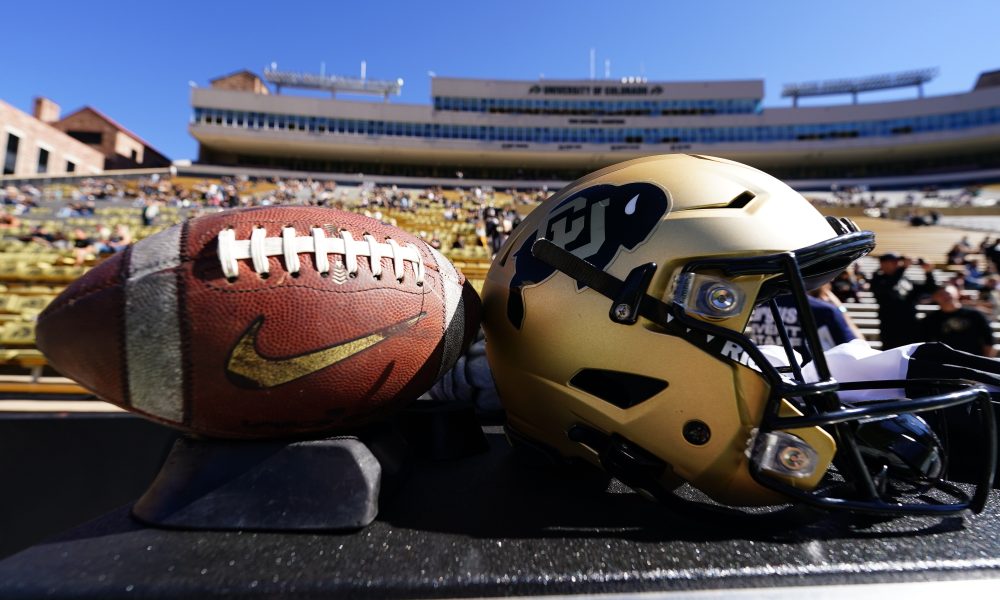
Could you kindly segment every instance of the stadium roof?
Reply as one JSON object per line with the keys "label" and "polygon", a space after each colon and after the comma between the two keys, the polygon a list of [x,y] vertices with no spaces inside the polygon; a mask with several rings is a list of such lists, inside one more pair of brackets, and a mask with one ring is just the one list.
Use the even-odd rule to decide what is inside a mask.
{"label": "stadium roof", "polygon": [[781,96],[794,98],[812,96],[817,96],[864,92],[922,85],[936,77],[938,72],[936,68],[925,69],[855,78],[847,78],[795,84],[786,84],[783,88]]}

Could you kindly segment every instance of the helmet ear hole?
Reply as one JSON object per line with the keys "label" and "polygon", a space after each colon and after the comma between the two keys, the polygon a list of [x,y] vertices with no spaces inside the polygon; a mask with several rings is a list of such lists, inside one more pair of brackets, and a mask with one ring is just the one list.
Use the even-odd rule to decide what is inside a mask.
{"label": "helmet ear hole", "polygon": [[609,370],[587,368],[581,370],[570,380],[569,385],[599,398],[619,408],[627,409],[635,406],[653,397],[668,387],[668,382],[663,380],[636,374]]}

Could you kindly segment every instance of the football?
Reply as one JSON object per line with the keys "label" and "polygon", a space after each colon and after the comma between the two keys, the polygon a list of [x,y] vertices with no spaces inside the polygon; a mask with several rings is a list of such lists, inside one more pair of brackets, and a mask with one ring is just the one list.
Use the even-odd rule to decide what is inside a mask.
{"label": "football", "polygon": [[477,333],[480,311],[478,294],[450,262],[420,238],[362,215],[325,208],[284,206],[234,210],[196,218],[153,235],[106,260],[73,283],[38,316],[36,341],[52,366],[111,403],[190,433],[221,438],[274,438],[342,431],[376,420],[428,390],[440,375],[452,367]]}

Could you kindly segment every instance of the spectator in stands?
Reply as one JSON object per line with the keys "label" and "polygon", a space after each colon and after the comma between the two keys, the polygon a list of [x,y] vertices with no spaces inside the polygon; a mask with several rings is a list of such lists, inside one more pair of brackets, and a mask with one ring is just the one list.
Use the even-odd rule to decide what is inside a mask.
{"label": "spectator in stands", "polygon": [[984,278],[986,277],[987,273],[980,271],[976,262],[972,260],[965,260],[964,264],[965,270],[964,276],[966,289],[977,290],[982,289]]}
{"label": "spectator in stands", "polygon": [[923,321],[924,340],[942,342],[955,349],[984,356],[995,356],[992,339],[992,331],[988,320],[982,312],[962,306],[960,292],[954,285],[935,288],[931,297],[939,306],[941,310],[927,314]]}
{"label": "spectator in stands", "polygon": [[72,244],[75,260],[75,264],[78,266],[82,265],[95,254],[96,250],[95,240],[91,237],[81,228],[76,228],[73,233]]}
{"label": "spectator in stands", "polygon": [[143,226],[148,227],[154,225],[159,214],[159,202],[155,200],[150,200],[148,198],[144,204],[142,215],[142,220]]}
{"label": "spectator in stands", "polygon": [[925,274],[925,282],[918,284],[911,282],[905,275],[905,269],[912,264],[910,260],[893,253],[887,253],[879,258],[879,268],[873,275],[870,281],[870,288],[878,304],[878,314],[880,322],[880,337],[883,350],[920,341],[920,333],[917,322],[916,305],[920,299],[937,287],[933,275],[933,266],[919,258],[918,263],[923,267]]}
{"label": "spectator in stands", "polygon": [[[991,319],[997,319],[1000,315],[997,308],[1000,308],[1000,290],[998,286],[1000,279],[997,275],[991,275],[984,278],[977,297],[972,304],[973,307],[981,311]],[[970,304],[966,303],[967,307]]]}
{"label": "spectator in stands", "polygon": [[33,226],[28,234],[19,238],[22,242],[32,242],[44,246],[52,246],[56,239],[56,235],[49,231],[45,225],[40,224]]}
{"label": "spectator in stands", "polygon": [[846,302],[858,302],[858,293],[861,287],[854,274],[849,270],[843,270],[833,281],[831,285],[832,292],[841,303]]}
{"label": "spectator in stands", "polygon": [[15,228],[20,225],[20,221],[15,215],[11,214],[5,209],[0,209],[0,228]]}
{"label": "spectator in stands", "polygon": [[114,232],[108,239],[106,244],[110,252],[118,252],[129,246],[133,241],[132,235],[128,226],[124,224],[116,224]]}
{"label": "spectator in stands", "polygon": [[992,272],[1000,272],[1000,236],[998,238],[986,244],[983,251],[989,262]]}
{"label": "spectator in stands", "polygon": [[[829,283],[809,293],[808,301],[816,323],[821,345],[824,351],[846,342],[863,337],[860,331],[849,318],[846,309],[832,292]],[[806,348],[797,308],[791,295],[787,294],[776,298],[781,318],[792,346],[805,359],[810,358]],[[750,318],[751,337],[758,345],[781,345],[781,338],[769,306],[763,305],[754,310]]]}
{"label": "spectator in stands", "polygon": [[961,243],[957,243],[947,252],[947,265],[961,265],[965,262],[967,250]]}

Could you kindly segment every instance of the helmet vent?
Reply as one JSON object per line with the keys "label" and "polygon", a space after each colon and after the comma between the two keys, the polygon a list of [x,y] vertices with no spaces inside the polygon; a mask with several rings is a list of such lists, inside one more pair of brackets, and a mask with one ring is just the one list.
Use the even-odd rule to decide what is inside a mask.
{"label": "helmet vent", "polygon": [[641,375],[616,371],[596,369],[583,369],[570,380],[569,385],[599,398],[604,401],[624,409],[633,407],[647,400],[668,387],[668,382],[662,380]]}
{"label": "helmet vent", "polygon": [[742,209],[751,201],[755,198],[755,194],[748,189],[737,196],[728,203],[727,207],[730,208]]}
{"label": "helmet vent", "polygon": [[752,191],[745,190],[725,204],[719,203],[692,207],[688,210],[722,209],[741,209],[747,206],[756,196]]}

